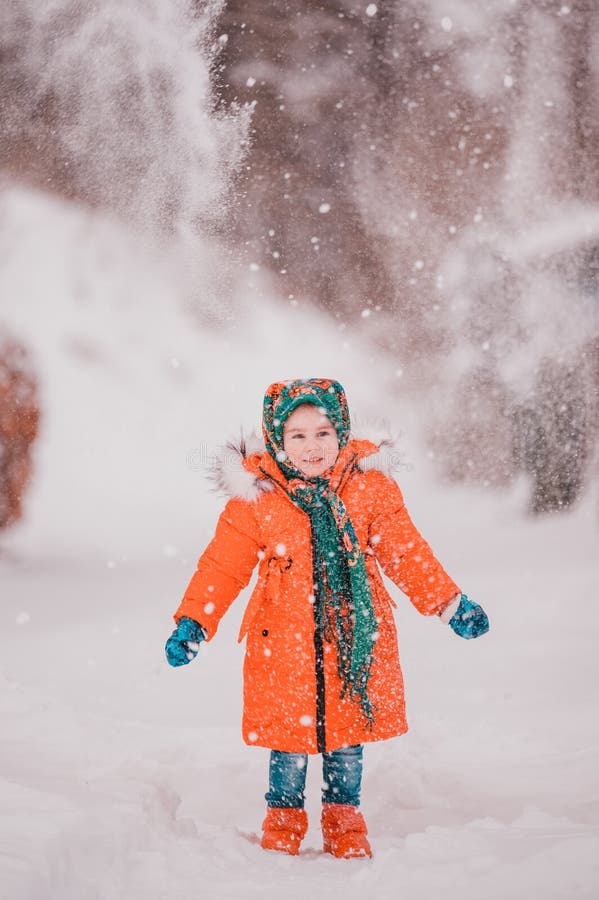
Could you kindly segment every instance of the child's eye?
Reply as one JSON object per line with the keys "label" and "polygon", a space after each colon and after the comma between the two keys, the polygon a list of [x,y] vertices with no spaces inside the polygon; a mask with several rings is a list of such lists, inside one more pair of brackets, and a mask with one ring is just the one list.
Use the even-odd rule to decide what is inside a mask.
{"label": "child's eye", "polygon": [[304,437],[304,435],[300,433],[295,433],[292,437],[292,439],[297,439],[295,438],[303,439]]}
{"label": "child's eye", "polygon": [[328,428],[327,430],[323,430],[318,433],[318,437],[325,437],[330,435],[332,433],[331,432]]}

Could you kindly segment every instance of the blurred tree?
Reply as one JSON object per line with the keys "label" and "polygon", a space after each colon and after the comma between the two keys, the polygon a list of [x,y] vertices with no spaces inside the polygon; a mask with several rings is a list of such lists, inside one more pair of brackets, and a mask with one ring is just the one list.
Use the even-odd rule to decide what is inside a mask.
{"label": "blurred tree", "polygon": [[36,380],[31,370],[29,359],[24,347],[14,339],[0,332],[0,529],[4,528],[18,520],[22,514],[22,498],[32,474],[32,445],[38,431],[39,417]]}
{"label": "blurred tree", "polygon": [[475,43],[470,38],[444,34],[437,23],[432,28],[430,5],[413,2],[370,4],[338,0],[324,4],[315,0],[228,0],[219,20],[222,51],[215,67],[216,92],[222,106],[254,102],[250,154],[239,181],[239,202],[234,212],[234,234],[251,261],[262,264],[281,277],[281,289],[310,298],[333,313],[350,313],[369,307],[392,312],[401,320],[395,349],[407,354],[428,340],[430,345],[439,322],[426,311],[435,292],[434,264],[454,232],[493,196],[500,170],[497,163],[505,143],[506,105],[496,105],[496,97],[475,96],[460,79],[460,50]]}
{"label": "blurred tree", "polygon": [[589,394],[586,390],[584,369],[576,363],[547,358],[541,366],[530,405],[515,409],[515,435],[514,452],[517,465],[531,476],[532,489],[529,508],[535,514],[549,512],[568,508],[580,497],[588,474],[588,464],[596,429]]}
{"label": "blurred tree", "polygon": [[239,201],[234,211],[233,230],[250,260],[268,268],[281,277],[281,290],[310,297],[331,311],[388,302],[394,291],[384,265],[361,214],[355,193],[353,162],[357,144],[374,141],[370,110],[379,106],[379,87],[371,69],[373,46],[377,30],[363,6],[337,0],[326,4],[315,0],[231,0],[225,4],[220,20],[222,51],[214,74],[221,105],[255,103],[250,134],[252,148],[239,182]]}

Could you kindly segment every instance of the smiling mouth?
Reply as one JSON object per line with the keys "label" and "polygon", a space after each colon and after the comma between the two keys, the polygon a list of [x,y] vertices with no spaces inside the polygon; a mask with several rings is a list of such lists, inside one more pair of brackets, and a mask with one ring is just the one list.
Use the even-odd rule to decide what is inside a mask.
{"label": "smiling mouth", "polygon": [[314,457],[304,460],[305,465],[306,464],[315,464],[322,463],[323,461],[323,457]]}

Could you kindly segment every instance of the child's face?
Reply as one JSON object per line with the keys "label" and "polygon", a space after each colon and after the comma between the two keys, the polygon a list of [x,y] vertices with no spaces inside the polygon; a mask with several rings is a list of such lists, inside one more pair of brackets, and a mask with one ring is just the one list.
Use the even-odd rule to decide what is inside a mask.
{"label": "child's face", "polygon": [[293,411],[284,424],[283,437],[284,450],[292,464],[308,477],[316,477],[323,474],[336,460],[340,449],[336,430],[321,409],[312,404],[302,404]]}

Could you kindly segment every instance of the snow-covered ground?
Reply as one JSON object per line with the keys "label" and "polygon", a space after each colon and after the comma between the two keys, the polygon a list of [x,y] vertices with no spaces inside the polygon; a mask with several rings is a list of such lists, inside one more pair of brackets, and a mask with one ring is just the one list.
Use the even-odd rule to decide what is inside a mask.
{"label": "snow-covered ground", "polygon": [[[26,521],[0,540],[0,673],[0,895],[8,900],[168,900],[174,897],[318,898],[332,895],[480,900],[595,898],[599,893],[599,724],[597,716],[599,623],[596,507],[590,501],[573,512],[532,523],[525,516],[521,487],[501,495],[438,487],[418,442],[419,412],[389,393],[394,372],[357,339],[300,306],[275,304],[253,272],[237,291],[245,297],[230,320],[199,326],[184,312],[171,270],[109,226],[29,194],[3,197],[1,283],[4,318],[31,344],[43,383],[44,423]],[[235,639],[247,592],[232,607],[215,641],[203,646],[195,663],[178,671],[168,668],[162,651],[172,616],[221,507],[204,480],[211,453],[226,437],[259,420],[261,393],[268,382],[286,376],[334,375],[345,383],[352,406],[367,417],[384,414],[403,431],[409,463],[397,473],[413,517],[453,576],[490,613],[491,633],[478,641],[464,643],[439,623],[419,616],[397,589],[398,621],[411,729],[404,738],[366,747],[363,804],[375,855],[373,860],[337,861],[321,853],[318,826],[319,759],[311,760],[308,777],[310,829],[298,859],[264,853],[259,846],[268,751],[243,746],[240,735],[242,649]]]}

